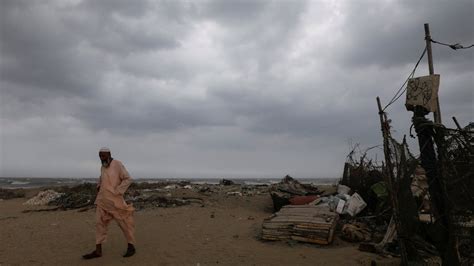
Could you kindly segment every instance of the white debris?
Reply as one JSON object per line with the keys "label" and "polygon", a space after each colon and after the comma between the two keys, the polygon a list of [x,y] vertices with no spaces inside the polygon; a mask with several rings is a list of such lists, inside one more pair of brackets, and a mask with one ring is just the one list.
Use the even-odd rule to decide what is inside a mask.
{"label": "white debris", "polygon": [[174,185],[168,185],[165,187],[163,188],[167,190],[176,189],[178,188],[178,186],[173,184]]}
{"label": "white debris", "polygon": [[41,191],[34,197],[25,202],[24,205],[46,205],[50,202],[56,199],[64,194],[65,193],[59,193],[53,190],[44,190],[46,191]]}
{"label": "white debris", "polygon": [[338,202],[336,209],[336,211],[338,214],[342,214],[343,213],[346,201],[341,199]]}
{"label": "white debris", "polygon": [[227,195],[232,195],[243,196],[241,192],[235,191],[233,192],[227,192]]}
{"label": "white debris", "polygon": [[339,184],[337,187],[337,193],[340,194],[349,194],[349,193],[351,190],[351,188],[347,186]]}
{"label": "white debris", "polygon": [[354,193],[348,201],[347,212],[349,215],[354,216],[361,212],[367,205],[360,195],[358,193]]}
{"label": "white debris", "polygon": [[185,187],[184,185],[184,189],[192,189],[194,188],[190,185],[186,185]]}

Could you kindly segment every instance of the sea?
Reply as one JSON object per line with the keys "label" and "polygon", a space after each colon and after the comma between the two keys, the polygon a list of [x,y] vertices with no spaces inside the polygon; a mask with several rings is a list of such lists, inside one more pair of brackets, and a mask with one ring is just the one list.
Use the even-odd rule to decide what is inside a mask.
{"label": "sea", "polygon": [[[50,178],[28,177],[0,177],[0,188],[10,189],[23,188],[35,188],[61,186],[73,186],[88,183],[97,183],[98,178]],[[218,184],[223,179],[213,178],[189,178],[185,179],[175,178],[136,178],[133,182],[146,182],[151,183],[187,181],[193,184]],[[238,178],[234,179],[229,179],[238,184],[251,185],[270,185],[281,181],[281,179],[263,178]],[[339,179],[335,178],[302,178],[297,180],[301,183],[319,185],[329,185],[336,184]]]}

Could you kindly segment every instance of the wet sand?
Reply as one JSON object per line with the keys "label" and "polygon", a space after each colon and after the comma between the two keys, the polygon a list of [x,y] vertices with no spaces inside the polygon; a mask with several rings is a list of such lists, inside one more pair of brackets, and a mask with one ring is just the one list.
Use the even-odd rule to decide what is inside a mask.
{"label": "wet sand", "polygon": [[[109,228],[109,238],[103,247],[103,257],[88,261],[81,260],[81,255],[93,250],[95,233],[94,224],[94,209],[83,212],[77,210],[23,213],[25,198],[0,201],[0,265],[119,265],[123,264],[134,265],[370,265],[373,260],[379,265],[399,265],[400,261],[396,258],[386,258],[373,254],[357,251],[358,244],[348,243],[336,237],[330,246],[322,246],[292,242],[266,242],[259,239],[262,221],[272,213],[272,203],[268,193],[254,196],[206,196],[204,206],[197,204],[171,208],[158,208],[141,210],[135,213],[137,248],[137,254],[130,258],[121,258],[126,248],[126,242],[118,226],[113,221]],[[192,192],[182,192],[188,195]]]}

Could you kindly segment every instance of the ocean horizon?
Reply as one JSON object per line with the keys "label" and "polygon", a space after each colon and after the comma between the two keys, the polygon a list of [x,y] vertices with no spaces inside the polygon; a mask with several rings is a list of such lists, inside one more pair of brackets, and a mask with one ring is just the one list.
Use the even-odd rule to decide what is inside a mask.
{"label": "ocean horizon", "polygon": [[[97,183],[98,178],[68,177],[57,178],[47,177],[0,177],[0,188],[12,189],[21,188],[27,189],[30,188],[35,188],[59,186],[73,186],[88,183]],[[258,178],[235,178],[219,177],[202,178],[198,177],[194,178],[175,178],[156,177],[152,178],[133,178],[134,182],[140,183],[145,182],[151,183],[166,182],[172,182],[187,181],[194,184],[219,184],[219,181],[223,179],[231,180],[237,184],[252,185],[268,185],[280,182],[283,177],[279,178],[260,177]],[[328,177],[324,178],[294,178],[303,183],[311,183],[317,185],[325,185],[336,184],[341,178]]]}

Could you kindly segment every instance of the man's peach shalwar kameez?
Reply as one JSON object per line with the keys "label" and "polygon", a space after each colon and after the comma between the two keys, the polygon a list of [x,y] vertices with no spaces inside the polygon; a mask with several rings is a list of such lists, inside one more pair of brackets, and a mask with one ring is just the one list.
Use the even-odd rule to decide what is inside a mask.
{"label": "man's peach shalwar kameez", "polygon": [[124,200],[123,195],[131,183],[131,178],[128,172],[124,166],[120,161],[113,159],[108,167],[101,167],[101,173],[100,180],[98,184],[100,187],[95,203],[97,205],[96,212],[96,244],[101,244],[107,239],[107,226],[112,219],[115,219],[126,237],[128,243],[135,244],[133,215],[134,209],[132,205],[128,205]]}

